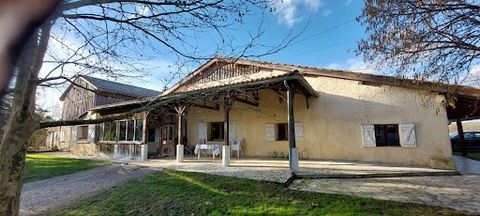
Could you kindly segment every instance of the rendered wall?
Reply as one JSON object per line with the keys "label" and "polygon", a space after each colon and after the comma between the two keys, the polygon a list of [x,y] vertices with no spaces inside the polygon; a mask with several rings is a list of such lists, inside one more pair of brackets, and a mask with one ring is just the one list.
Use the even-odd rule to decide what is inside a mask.
{"label": "rendered wall", "polygon": [[[296,94],[295,101],[295,122],[304,122],[304,141],[297,141],[297,147],[300,157],[305,156],[311,159],[328,159],[377,162],[395,164],[425,166],[433,166],[441,168],[453,168],[451,162],[451,149],[448,134],[448,123],[445,109],[442,105],[443,96],[436,95],[422,91],[389,86],[379,86],[363,85],[356,81],[322,77],[305,77],[312,87],[319,93],[319,97],[310,99],[310,109],[306,108],[305,98],[301,95]],[[260,107],[256,107],[236,102],[231,112],[230,119],[236,122],[236,136],[244,139],[244,153],[248,156],[270,156],[273,151],[288,153],[288,141],[265,141],[265,123],[287,123],[286,101],[280,101],[278,94],[271,90],[261,90],[260,95]],[[417,148],[389,147],[363,147],[361,124],[397,124],[400,123],[415,123]],[[223,121],[223,110],[217,111],[191,107],[188,111],[188,134],[189,146],[198,143],[198,122],[208,122]],[[433,165],[432,160],[443,163]]]}

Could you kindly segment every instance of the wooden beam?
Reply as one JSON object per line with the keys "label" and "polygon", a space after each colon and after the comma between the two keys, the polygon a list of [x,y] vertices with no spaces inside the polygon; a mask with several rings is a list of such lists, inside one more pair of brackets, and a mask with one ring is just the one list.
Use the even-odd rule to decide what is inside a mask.
{"label": "wooden beam", "polygon": [[252,106],[259,107],[259,101],[255,101],[255,102],[250,101],[247,99],[242,98],[238,97],[235,97],[234,100],[239,102],[247,104]]}
{"label": "wooden beam", "polygon": [[213,106],[198,104],[193,103],[189,105],[191,106],[205,109],[209,109],[213,110],[218,111],[220,110],[218,104],[217,106]]}
{"label": "wooden beam", "polygon": [[282,99],[282,100],[287,101],[287,98],[284,96],[283,95],[280,91],[276,89],[271,89],[278,94]]}
{"label": "wooden beam", "polygon": [[224,144],[225,146],[229,146],[229,113],[231,109],[232,105],[232,101],[230,96],[229,95],[224,97],[224,102],[223,106],[224,112]]}
{"label": "wooden beam", "polygon": [[462,123],[463,122],[459,119],[458,118],[456,122],[457,126],[457,131],[460,139],[461,149],[461,155],[465,157],[466,156],[467,156],[466,148],[466,144],[464,138],[464,133]]}
{"label": "wooden beam", "polygon": [[293,174],[294,175],[299,171],[298,164],[298,154],[296,149],[295,130],[294,109],[294,97],[295,91],[293,87],[289,85],[289,84],[285,79],[284,84],[287,89],[287,98],[288,120],[288,133],[289,155],[289,164],[290,170]]}
{"label": "wooden beam", "polygon": [[309,101],[310,97],[305,95],[305,99],[306,107],[308,110],[310,106],[309,105]]}
{"label": "wooden beam", "polygon": [[177,130],[178,136],[177,141],[178,139],[178,145],[182,145],[181,139],[182,135],[182,116],[186,108],[186,106],[179,106],[174,108],[177,113],[178,118],[177,127],[178,125]]}

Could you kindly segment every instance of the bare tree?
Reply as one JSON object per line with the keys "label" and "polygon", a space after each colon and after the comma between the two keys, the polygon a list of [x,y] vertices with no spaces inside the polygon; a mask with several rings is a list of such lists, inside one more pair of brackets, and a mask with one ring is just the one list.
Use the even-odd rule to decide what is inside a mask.
{"label": "bare tree", "polygon": [[359,42],[356,52],[363,55],[365,59],[379,68],[391,68],[397,75],[420,79],[425,79],[442,82],[455,83],[461,83],[474,74],[469,74],[476,67],[480,68],[479,64],[480,50],[480,5],[478,0],[458,0],[454,1],[432,0],[421,1],[413,0],[389,0],[385,1],[367,0],[362,15],[356,19],[366,26],[367,38]]}
{"label": "bare tree", "polygon": [[[52,17],[38,29],[23,49],[15,69],[15,84],[11,112],[5,126],[0,148],[0,215],[18,215],[21,185],[21,178],[25,158],[27,141],[36,128],[41,124],[35,113],[35,94],[38,86],[55,86],[73,82],[72,78],[79,73],[94,73],[113,78],[138,75],[146,72],[137,62],[156,56],[174,55],[179,62],[204,60],[217,52],[238,57],[258,57],[278,52],[289,44],[299,34],[290,34],[276,44],[272,45],[259,44],[258,41],[262,34],[261,25],[257,31],[249,33],[251,39],[242,45],[232,43],[235,39],[230,28],[233,24],[243,22],[244,17],[269,8],[269,0],[226,1],[220,0],[205,1],[201,0],[164,0],[160,1],[146,0],[74,0],[61,3]],[[200,35],[208,39],[205,35],[212,35],[211,31],[217,35],[209,40],[216,41],[214,53],[207,53],[194,44],[190,44],[188,38]],[[51,70],[38,76],[43,63],[53,64]],[[53,44],[69,51],[63,55],[58,55]],[[73,125],[76,121],[64,121],[55,125]],[[68,72],[74,67],[75,73]],[[68,41],[73,37],[75,42]]]}

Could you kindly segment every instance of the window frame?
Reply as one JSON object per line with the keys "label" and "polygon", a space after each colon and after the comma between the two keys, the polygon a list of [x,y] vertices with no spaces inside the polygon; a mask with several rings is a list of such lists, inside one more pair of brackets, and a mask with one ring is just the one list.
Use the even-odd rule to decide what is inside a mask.
{"label": "window frame", "polygon": [[[275,141],[288,141],[288,123],[276,123],[275,126]],[[280,129],[280,125],[281,126],[285,127],[283,128],[284,138],[282,139],[280,139],[280,135],[279,131],[281,131]]]}
{"label": "window frame", "polygon": [[[223,141],[225,138],[225,131],[224,126],[225,128],[224,122],[209,122],[208,126],[208,141]],[[214,140],[213,135],[214,129],[213,131],[214,125],[219,125],[219,137],[215,139]]]}
{"label": "window frame", "polygon": [[[81,125],[77,126],[77,132],[76,137],[77,135],[77,141],[87,141],[89,136],[89,130],[88,125]],[[83,129],[86,128],[86,132],[81,130]],[[86,135],[81,137],[80,136],[80,135]]]}
{"label": "window frame", "polygon": [[[375,133],[375,147],[402,147],[401,141],[400,138],[399,124],[373,124]],[[388,135],[389,134],[388,130],[388,126],[394,126],[396,130],[396,137],[397,143],[391,143],[391,140],[389,140]],[[377,127],[384,127],[383,130],[383,135],[384,141],[383,139],[384,144],[383,145],[379,145],[379,140],[377,134]]]}
{"label": "window frame", "polygon": [[[106,122],[102,122],[100,126],[99,124],[100,129],[100,133],[98,139],[101,142],[109,143],[113,143],[117,141],[118,137],[117,130],[119,126],[118,121],[108,121]],[[113,137],[114,135],[113,140],[105,140],[105,125],[108,123],[113,124],[113,126],[111,124],[110,128],[112,129],[113,128]],[[111,132],[112,132],[112,131],[108,131]]]}
{"label": "window frame", "polygon": [[[126,119],[122,120],[118,120],[117,122],[119,134],[118,135],[118,142],[125,143],[143,143],[143,127],[145,127],[144,123],[144,119]],[[136,136],[137,126],[137,122],[141,122],[142,127],[139,136],[139,140],[137,140]],[[121,124],[125,122],[125,127],[124,131],[122,131]],[[121,139],[122,132],[125,132],[124,139]],[[132,128],[129,128],[130,124],[134,124],[132,126],[133,130],[129,130]],[[130,137],[130,133],[131,131],[132,135]]]}
{"label": "window frame", "polygon": [[[147,131],[147,138],[146,136],[147,141],[145,142],[150,143],[151,143],[155,142],[156,138],[156,128],[148,128]],[[149,138],[154,138],[152,139]]]}

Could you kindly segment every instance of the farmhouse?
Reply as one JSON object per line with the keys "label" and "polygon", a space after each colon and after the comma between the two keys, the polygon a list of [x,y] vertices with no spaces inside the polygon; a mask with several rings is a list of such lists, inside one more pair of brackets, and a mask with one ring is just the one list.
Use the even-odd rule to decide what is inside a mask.
{"label": "farmhouse", "polygon": [[[70,150],[82,154],[105,154],[110,156],[144,160],[154,158],[173,156],[181,163],[184,154],[207,155],[222,158],[223,165],[228,166],[230,158],[243,157],[271,157],[279,155],[289,155],[291,170],[298,170],[298,159],[323,159],[377,162],[381,163],[453,169],[451,146],[448,133],[448,124],[452,121],[479,117],[480,111],[475,109],[480,90],[471,87],[446,85],[392,77],[240,59],[214,57],[164,92],[158,93],[112,82],[110,87],[101,86],[99,79],[83,77],[77,79],[86,85],[109,91],[85,93],[87,90],[73,86],[66,90],[61,99],[64,100],[64,119],[98,119],[127,114],[125,118],[93,125],[66,126],[64,136],[71,140]],[[97,98],[87,102],[77,97]],[[128,93],[137,93],[136,98],[127,98],[122,96],[133,97]]]}
{"label": "farmhouse", "polygon": [[[59,99],[63,102],[62,120],[86,119],[90,118],[89,111],[92,107],[124,101],[131,100],[159,95],[160,92],[135,86],[110,81],[83,75],[79,75],[73,82],[64,92]],[[75,147],[77,144],[93,142],[95,125],[87,126],[62,127],[48,128],[47,146],[64,150],[76,149]],[[79,153],[87,153],[85,152],[76,152]]]}

